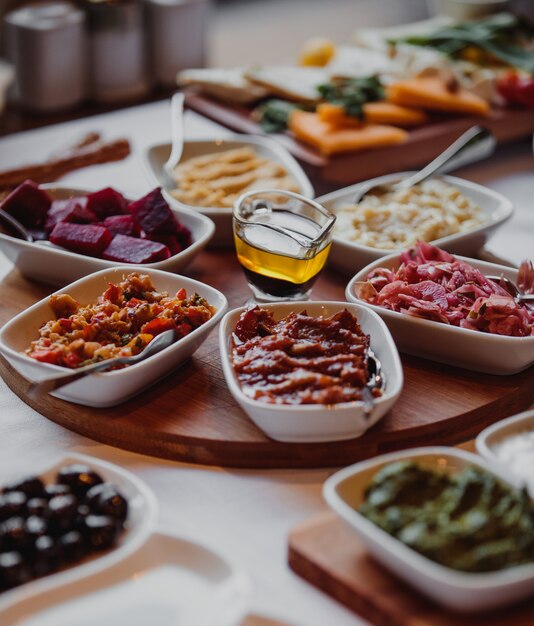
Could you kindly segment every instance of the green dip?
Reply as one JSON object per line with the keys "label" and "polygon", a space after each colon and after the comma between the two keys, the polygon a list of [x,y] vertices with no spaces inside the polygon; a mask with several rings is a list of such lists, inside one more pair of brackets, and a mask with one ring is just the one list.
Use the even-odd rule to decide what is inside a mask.
{"label": "green dip", "polygon": [[401,461],[384,466],[373,478],[366,490],[364,503],[360,507],[359,512],[387,532],[408,546],[432,560],[454,569],[469,572],[485,572],[498,570],[534,561],[534,504],[525,490],[511,488],[489,473],[476,467],[470,467],[457,474],[438,473],[411,461]]}

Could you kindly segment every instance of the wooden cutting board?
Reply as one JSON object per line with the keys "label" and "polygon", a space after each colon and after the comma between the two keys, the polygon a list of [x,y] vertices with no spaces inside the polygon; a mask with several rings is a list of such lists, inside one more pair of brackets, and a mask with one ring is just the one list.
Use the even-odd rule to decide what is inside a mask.
{"label": "wooden cutting board", "polygon": [[460,615],[448,611],[422,596],[377,563],[367,554],[363,545],[355,534],[334,513],[327,513],[302,524],[291,533],[289,540],[289,565],[299,575],[315,586],[343,604],[375,626],[532,626],[534,622],[534,601],[478,615]]}
{"label": "wooden cutting board", "polygon": [[[313,148],[297,140],[289,134],[273,134],[269,135],[292,153],[302,164],[308,175],[316,182],[316,193],[321,194],[339,187],[389,173],[419,168],[434,158],[471,126],[480,124],[490,129],[500,143],[531,136],[534,131],[534,110],[503,109],[494,111],[487,117],[455,117],[435,115],[430,124],[410,130],[409,141],[399,145],[326,157]],[[190,88],[185,91],[187,106],[207,117],[235,131],[262,135],[266,134],[251,116],[251,109],[227,104],[208,98]]]}
{"label": "wooden cutting board", "polygon": [[[333,443],[295,444],[276,442],[266,437],[236,404],[227,388],[220,365],[217,329],[190,361],[153,387],[131,400],[110,409],[97,409],[76,405],[45,395],[35,398],[27,397],[28,383],[8,365],[4,359],[0,359],[0,373],[11,389],[38,412],[60,425],[101,442],[121,448],[164,458],[210,465],[253,468],[302,468],[346,465],[384,452],[422,445],[455,444],[473,438],[487,425],[526,408],[533,402],[534,367],[518,375],[503,377],[479,374],[403,355],[405,385],[399,401],[380,422],[361,438]],[[233,251],[204,251],[188,269],[188,275],[222,290],[229,299],[231,308],[243,305],[250,293]],[[14,269],[1,283],[0,326],[28,306],[51,293],[55,289],[27,280]],[[345,277],[329,269],[322,274],[313,292],[313,299],[344,300]]]}

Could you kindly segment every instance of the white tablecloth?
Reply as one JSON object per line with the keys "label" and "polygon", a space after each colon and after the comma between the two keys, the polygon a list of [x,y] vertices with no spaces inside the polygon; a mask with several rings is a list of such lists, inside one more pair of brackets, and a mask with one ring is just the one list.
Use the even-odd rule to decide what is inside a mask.
{"label": "white tablecloth", "polygon": [[[326,508],[321,497],[321,486],[329,471],[248,471],[208,468],[164,461],[126,452],[100,444],[57,426],[28,407],[0,381],[0,484],[13,475],[31,472],[34,467],[55,459],[64,452],[75,451],[94,455],[121,465],[141,477],[156,493],[160,506],[160,521],[176,531],[221,550],[235,559],[250,575],[253,585],[252,609],[257,613],[278,617],[290,623],[312,626],[352,626],[363,622],[292,573],[286,565],[287,536],[292,527]],[[150,144],[167,140],[169,131],[168,108],[166,103],[158,103],[11,136],[0,139],[0,169],[46,158],[53,150],[73,143],[76,137],[90,130],[98,130],[110,138],[125,136],[131,139],[134,154],[123,162],[88,168],[66,176],[62,182],[93,188],[113,185],[132,196],[145,193],[151,188],[143,173],[140,155]],[[517,263],[534,252],[534,165],[530,141],[502,147],[492,159],[461,171],[460,175],[489,186],[509,196],[516,206],[516,214],[495,236],[488,246],[489,252]],[[226,130],[192,113],[188,113],[186,123],[188,137],[209,137],[226,134]],[[0,278],[11,270],[11,264],[0,255]]]}

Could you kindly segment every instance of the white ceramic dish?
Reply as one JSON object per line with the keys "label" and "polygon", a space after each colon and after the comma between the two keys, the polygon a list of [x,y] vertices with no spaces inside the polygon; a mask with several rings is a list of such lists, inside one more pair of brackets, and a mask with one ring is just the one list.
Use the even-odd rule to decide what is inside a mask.
{"label": "white ceramic dish", "polygon": [[[7,618],[12,607],[17,606],[29,611],[28,598],[35,596],[47,597],[55,589],[64,589],[66,584],[76,584],[90,576],[99,578],[106,569],[114,567],[118,563],[134,554],[146,541],[153,529],[157,515],[158,508],[155,496],[146,485],[131,473],[117,466],[93,457],[74,453],[69,453],[57,462],[35,473],[48,483],[54,480],[60,468],[66,465],[80,463],[88,465],[102,476],[106,482],[110,482],[115,485],[128,501],[129,507],[127,526],[121,537],[117,546],[90,559],[86,559],[79,564],[68,567],[60,571],[35,580],[0,594],[0,623],[4,626],[8,623]],[[18,477],[12,476],[13,481]],[[9,621],[14,624],[19,622]]]}
{"label": "white ceramic dish", "polygon": [[[313,198],[315,194],[312,186],[308,178],[300,166],[287,150],[271,139],[252,135],[234,135],[229,138],[215,138],[211,140],[185,140],[182,161],[204,154],[222,152],[232,149],[250,146],[261,156],[282,164],[289,174],[293,176],[300,189],[300,193],[306,197]],[[184,204],[174,198],[169,192],[177,187],[175,182],[168,176],[163,167],[169,156],[171,147],[170,143],[153,145],[144,153],[143,160],[147,177],[151,184],[160,186],[164,189],[164,194],[171,207],[178,211],[185,208],[196,211],[212,219],[216,227],[216,231],[212,241],[212,245],[233,245],[232,209],[215,207],[210,208],[193,206]]]}
{"label": "white ceramic dish", "polygon": [[489,573],[470,573],[454,570],[437,563],[416,552],[368,520],[357,511],[363,500],[365,489],[374,474],[386,464],[401,460],[414,460],[423,465],[441,471],[456,472],[473,465],[497,475],[502,481],[517,485],[478,456],[462,450],[448,447],[428,447],[388,454],[355,464],[336,473],[326,481],[323,490],[324,497],[329,505],[358,535],[372,555],[382,564],[419,591],[448,608],[464,612],[473,612],[492,609],[531,596],[534,592],[534,563]]}
{"label": "white ceramic dish", "polygon": [[370,336],[372,349],[381,362],[386,385],[382,396],[376,399],[374,409],[369,417],[365,417],[361,401],[331,405],[279,405],[264,403],[250,398],[242,392],[231,363],[232,333],[239,318],[245,307],[230,311],[223,320],[220,327],[220,348],[223,372],[232,395],[255,424],[271,438],[279,441],[292,442],[319,442],[343,440],[359,437],[379,420],[393,405],[400,395],[403,384],[403,372],[398,353],[391,336],[385,325],[375,313],[358,305],[336,302],[288,302],[261,305],[266,309],[274,312],[275,319],[281,319],[293,311],[301,312],[305,309],[310,316],[329,316],[345,309],[349,310],[357,319],[363,331]]}
{"label": "white ceramic dish", "polygon": [[138,551],[103,571],[74,581],[68,580],[62,585],[46,591],[28,588],[0,611],[0,620],[3,626],[94,626],[98,624],[120,626],[145,626],[150,623],[159,626],[238,626],[246,613],[249,593],[248,580],[234,564],[213,550],[160,529],[152,535]]}
{"label": "white ceramic dish", "polygon": [[[529,410],[503,420],[499,421],[483,430],[476,438],[476,451],[493,466],[497,466],[513,480],[518,480],[524,483],[526,479],[531,497],[534,497],[534,454],[528,475],[515,471],[513,464],[508,464],[500,458],[496,451],[496,447],[510,437],[526,432],[534,433],[534,410]],[[527,468],[523,466],[523,471]]]}
{"label": "white ceramic dish", "polygon": [[[75,403],[96,407],[108,407],[118,404],[139,393],[165,376],[193,355],[222,317],[227,308],[227,301],[223,294],[208,285],[186,277],[144,267],[123,265],[94,273],[71,284],[56,292],[69,294],[82,304],[96,302],[97,297],[105,290],[109,282],[117,282],[134,270],[148,273],[157,289],[175,293],[182,287],[186,289],[188,294],[198,293],[217,309],[215,315],[204,324],[159,353],[134,365],[115,371],[92,374],[69,384],[53,392],[53,396]],[[37,338],[39,326],[53,317],[47,297],[17,315],[0,330],[0,352],[21,375],[32,382],[37,381],[55,372],[66,372],[65,367],[39,362],[23,353],[31,341]]]}
{"label": "white ceramic dish", "polygon": [[[92,257],[76,253],[54,245],[49,242],[31,243],[0,232],[0,249],[9,260],[27,277],[53,285],[63,285],[96,271],[117,266],[117,262]],[[189,247],[165,260],[143,265],[147,269],[157,269],[173,272],[178,272],[184,269],[206,245],[214,234],[215,226],[206,216],[185,209],[176,212],[178,219],[192,232],[192,243]],[[91,192],[84,189],[51,185],[41,185],[57,200],[83,196]]]}
{"label": "white ceramic dish", "polygon": [[[467,197],[480,206],[487,221],[474,229],[434,240],[433,244],[453,253],[467,255],[475,254],[484,244],[493,231],[513,215],[513,205],[509,200],[497,192],[481,185],[452,176],[441,176],[444,181],[455,186]],[[341,238],[334,233],[333,238],[333,243],[329,257],[329,263],[340,271],[350,275],[366,265],[380,258],[391,254],[392,250],[382,250],[359,244]],[[328,209],[335,213],[337,207],[351,202],[357,189],[366,181],[333,192],[317,198],[318,202]],[[409,175],[414,172],[403,172],[383,176],[373,179],[377,184],[392,182]]]}
{"label": "white ceramic dish", "polygon": [[[368,307],[379,314],[387,324],[400,351],[417,356],[460,367],[491,374],[504,375],[517,373],[527,368],[534,363],[534,336],[526,337],[509,337],[480,332],[420,318],[389,310],[360,300],[355,293],[355,283],[364,281],[369,272],[378,267],[398,268],[400,253],[395,253],[370,264],[356,274],[349,282],[346,289],[346,297],[348,301],[358,303]],[[517,283],[517,269],[459,256],[458,259],[466,261],[486,275],[503,275]]]}

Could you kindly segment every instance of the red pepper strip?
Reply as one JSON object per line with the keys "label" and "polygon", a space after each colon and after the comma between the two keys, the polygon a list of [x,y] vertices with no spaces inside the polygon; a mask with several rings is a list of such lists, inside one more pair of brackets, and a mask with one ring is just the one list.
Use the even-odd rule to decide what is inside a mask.
{"label": "red pepper strip", "polygon": [[62,363],[62,350],[37,350],[29,354],[29,356],[40,362],[48,363],[53,364],[58,364],[58,365]]}
{"label": "red pepper strip", "polygon": [[167,330],[175,329],[176,325],[173,319],[169,318],[156,318],[146,323],[142,328],[142,333],[146,334],[150,334],[154,336],[159,334]]}

